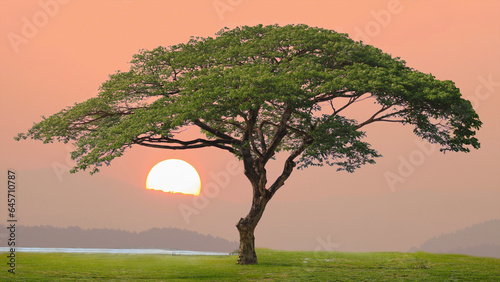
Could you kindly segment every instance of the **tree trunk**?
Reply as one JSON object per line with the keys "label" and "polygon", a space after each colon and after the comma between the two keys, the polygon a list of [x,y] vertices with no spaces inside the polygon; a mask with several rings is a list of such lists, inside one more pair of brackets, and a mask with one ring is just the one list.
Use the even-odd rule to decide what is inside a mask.
{"label": "tree trunk", "polygon": [[239,257],[237,263],[242,265],[253,264],[257,264],[257,257],[255,251],[255,241],[254,232],[257,225],[263,213],[268,200],[263,194],[258,198],[253,200],[251,209],[248,215],[244,218],[240,219],[236,226],[239,232],[240,236]]}
{"label": "tree trunk", "polygon": [[255,246],[254,227],[247,226],[240,224],[242,221],[241,219],[237,226],[240,236],[239,257],[237,263],[243,265],[253,264],[257,264],[257,257],[255,251]]}

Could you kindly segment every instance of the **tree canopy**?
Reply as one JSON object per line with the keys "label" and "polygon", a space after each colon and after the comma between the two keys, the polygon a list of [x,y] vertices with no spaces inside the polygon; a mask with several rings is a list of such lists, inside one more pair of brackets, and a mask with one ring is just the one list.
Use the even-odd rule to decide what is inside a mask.
{"label": "tree canopy", "polygon": [[[462,98],[459,90],[452,81],[440,81],[430,74],[420,72],[406,66],[405,62],[369,45],[353,41],[345,34],[304,25],[272,26],[259,26],[220,30],[215,38],[192,38],[188,43],[141,51],[132,58],[130,71],[115,73],[102,85],[98,96],[63,110],[36,124],[26,134],[19,134],[18,138],[30,137],[48,142],[56,141],[74,142],[77,148],[71,155],[78,162],[73,171],[91,169],[92,173],[98,171],[98,167],[123,154],[126,149],[134,144],[169,149],[187,149],[211,146],[226,150],[240,157],[247,153],[266,162],[278,152],[287,151],[296,156],[300,167],[325,164],[336,165],[338,169],[350,171],[366,163],[372,163],[378,153],[362,140],[364,133],[361,128],[372,122],[397,122],[414,125],[416,134],[432,143],[441,144],[441,150],[464,151],[480,147],[474,131],[482,125],[470,103]],[[381,107],[367,119],[359,121],[343,115],[343,110],[351,104],[367,98],[376,101]],[[184,126],[198,126],[206,137],[192,140],[179,140],[175,136]]]}

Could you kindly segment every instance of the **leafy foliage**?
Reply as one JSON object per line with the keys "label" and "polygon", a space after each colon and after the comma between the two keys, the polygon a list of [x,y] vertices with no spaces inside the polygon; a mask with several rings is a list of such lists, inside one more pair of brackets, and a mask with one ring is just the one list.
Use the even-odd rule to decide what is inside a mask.
{"label": "leafy foliage", "polygon": [[[73,171],[90,169],[93,174],[99,167],[122,155],[126,149],[134,144],[169,149],[187,149],[211,146],[226,150],[262,168],[278,151],[291,151],[287,163],[293,168],[296,161],[301,167],[326,164],[351,172],[365,163],[372,163],[380,155],[361,139],[366,135],[361,129],[372,122],[394,122],[413,125],[415,134],[433,143],[440,144],[443,151],[467,151],[480,146],[474,132],[482,125],[470,102],[462,98],[459,89],[450,81],[441,81],[432,76],[407,67],[404,61],[384,53],[375,47],[351,40],[347,35],[324,29],[309,27],[305,25],[259,26],[220,30],[214,38],[192,38],[188,43],[141,51],[132,58],[130,71],[113,74],[102,85],[98,96],[63,110],[37,123],[26,133],[19,134],[17,139],[34,138],[46,143],[55,141],[74,142],[77,148],[71,155],[78,162]],[[369,98],[380,107],[365,120],[356,120],[346,116],[347,107]],[[206,137],[190,140],[180,140],[177,133],[187,126],[198,126]]]}

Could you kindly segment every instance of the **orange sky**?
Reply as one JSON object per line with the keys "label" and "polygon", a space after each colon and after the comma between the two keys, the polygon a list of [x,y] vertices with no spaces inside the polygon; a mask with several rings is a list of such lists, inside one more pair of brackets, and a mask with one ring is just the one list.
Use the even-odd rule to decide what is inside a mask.
{"label": "orange sky", "polygon": [[[500,97],[500,1],[263,1],[237,0],[181,1],[119,0],[94,1],[66,0],[14,1],[0,0],[0,157],[0,167],[4,173],[8,168],[17,170],[19,177],[19,218],[26,225],[49,224],[59,226],[108,227],[140,231],[152,227],[177,227],[237,240],[234,224],[247,213],[250,203],[250,186],[241,173],[230,173],[234,159],[227,153],[213,149],[178,152],[135,147],[96,176],[85,174],[71,175],[64,170],[70,165],[66,144],[45,145],[34,141],[16,142],[11,137],[28,128],[43,115],[48,116],[65,107],[95,96],[99,85],[115,70],[126,70],[133,54],[139,50],[185,42],[192,36],[211,36],[225,26],[302,23],[343,32],[403,59],[413,68],[434,74],[437,78],[454,80],[465,97],[472,101],[484,124],[478,135],[483,148],[470,154],[427,152],[429,147],[420,147],[410,128],[393,125],[376,125],[368,129],[368,140],[384,157],[352,174],[340,173],[329,167],[315,168],[295,172],[269,205],[257,231],[257,245],[285,249],[323,249],[326,238],[336,241],[338,250],[406,250],[437,234],[453,231],[483,221],[500,217],[500,163]],[[185,159],[199,170],[203,185],[215,189],[206,202],[193,202],[193,198],[175,198],[157,191],[145,191],[144,184],[148,171],[155,163],[168,158]],[[398,175],[405,182],[387,183],[386,175]],[[180,210],[192,208],[197,212],[187,219]],[[0,210],[6,210],[6,200],[0,196]],[[270,174],[282,171],[278,165],[272,165]]]}

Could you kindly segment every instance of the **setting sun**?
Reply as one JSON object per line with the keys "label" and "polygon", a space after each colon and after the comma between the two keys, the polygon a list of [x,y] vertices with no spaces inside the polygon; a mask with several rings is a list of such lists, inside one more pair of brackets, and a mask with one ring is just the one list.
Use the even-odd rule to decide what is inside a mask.
{"label": "setting sun", "polygon": [[169,159],[158,163],[152,168],[147,177],[146,184],[146,189],[160,190],[166,192],[188,194],[197,196],[200,194],[201,186],[201,180],[195,168],[185,161],[177,159]]}

